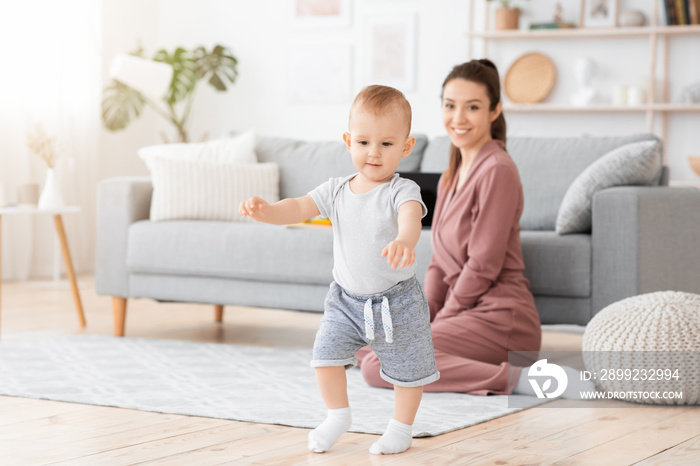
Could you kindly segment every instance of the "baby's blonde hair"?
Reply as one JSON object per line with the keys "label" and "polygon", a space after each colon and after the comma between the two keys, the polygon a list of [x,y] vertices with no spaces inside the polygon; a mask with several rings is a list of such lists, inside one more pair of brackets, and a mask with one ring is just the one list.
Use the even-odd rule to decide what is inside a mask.
{"label": "baby's blonde hair", "polygon": [[392,87],[381,85],[370,85],[361,90],[356,97],[351,107],[349,122],[352,118],[353,112],[360,108],[365,111],[371,112],[376,116],[381,116],[393,110],[399,111],[406,120],[407,134],[410,132],[412,116],[412,112],[410,104],[402,92]]}

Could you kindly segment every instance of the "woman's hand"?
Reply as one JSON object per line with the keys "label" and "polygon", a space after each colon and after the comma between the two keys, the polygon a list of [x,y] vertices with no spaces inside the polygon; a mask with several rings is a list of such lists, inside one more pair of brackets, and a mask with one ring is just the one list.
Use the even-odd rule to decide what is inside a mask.
{"label": "woman's hand", "polygon": [[391,242],[382,250],[381,257],[387,257],[387,262],[394,270],[398,266],[402,268],[406,266],[411,266],[414,264],[416,255],[415,252],[414,247],[403,241],[399,240],[395,240]]}

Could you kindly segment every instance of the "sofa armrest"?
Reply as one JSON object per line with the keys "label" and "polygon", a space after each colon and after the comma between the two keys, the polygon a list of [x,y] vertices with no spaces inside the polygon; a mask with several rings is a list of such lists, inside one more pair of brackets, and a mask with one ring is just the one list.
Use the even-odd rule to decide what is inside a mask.
{"label": "sofa armrest", "polygon": [[692,188],[650,187],[617,187],[600,191],[593,197],[592,218],[593,278],[592,314],[597,313],[606,306],[623,298],[656,291],[671,290],[700,293],[700,246],[696,240],[700,223],[700,190]]}
{"label": "sofa armrest", "polygon": [[150,178],[146,177],[119,177],[106,179],[98,183],[97,192],[95,287],[98,294],[123,297],[129,297],[128,284],[128,275],[126,265],[128,234],[129,227],[132,223],[149,218],[152,189]]}

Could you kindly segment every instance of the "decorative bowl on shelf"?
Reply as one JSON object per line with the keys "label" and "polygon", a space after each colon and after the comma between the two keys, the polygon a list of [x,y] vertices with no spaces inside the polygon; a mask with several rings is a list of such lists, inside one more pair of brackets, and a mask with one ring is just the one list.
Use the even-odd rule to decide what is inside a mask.
{"label": "decorative bowl on shelf", "polygon": [[638,10],[623,10],[619,18],[620,25],[624,27],[639,27],[644,25],[646,21],[645,15],[642,11]]}
{"label": "decorative bowl on shelf", "polygon": [[506,73],[504,80],[504,90],[509,99],[514,103],[521,103],[525,104],[538,103],[544,100],[550,93],[554,85],[556,77],[556,70],[554,64],[551,59],[542,53],[535,52],[531,52],[523,55],[515,60]]}
{"label": "decorative bowl on shelf", "polygon": [[689,163],[694,173],[700,176],[700,155],[696,155],[698,156],[690,156],[688,157]]}

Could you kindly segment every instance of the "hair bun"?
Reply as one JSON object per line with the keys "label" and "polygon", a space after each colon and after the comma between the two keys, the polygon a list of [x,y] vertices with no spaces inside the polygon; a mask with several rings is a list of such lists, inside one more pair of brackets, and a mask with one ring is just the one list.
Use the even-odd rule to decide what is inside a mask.
{"label": "hair bun", "polygon": [[489,67],[492,68],[497,71],[497,67],[496,66],[491,60],[484,58],[477,60],[479,63]]}

